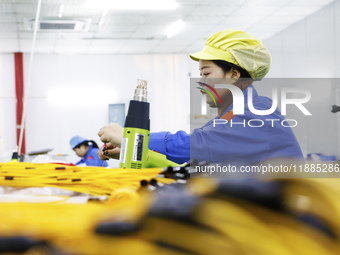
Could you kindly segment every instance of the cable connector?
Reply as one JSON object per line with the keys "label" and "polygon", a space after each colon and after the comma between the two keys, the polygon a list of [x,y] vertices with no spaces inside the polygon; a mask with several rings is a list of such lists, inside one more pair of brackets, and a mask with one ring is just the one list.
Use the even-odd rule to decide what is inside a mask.
{"label": "cable connector", "polygon": [[18,150],[18,146],[17,145],[13,151],[11,161],[14,162],[18,162],[19,160]]}

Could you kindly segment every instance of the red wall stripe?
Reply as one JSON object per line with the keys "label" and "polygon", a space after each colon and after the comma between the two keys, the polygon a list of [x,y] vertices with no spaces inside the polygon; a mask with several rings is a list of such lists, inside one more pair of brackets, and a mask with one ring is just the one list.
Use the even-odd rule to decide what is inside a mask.
{"label": "red wall stripe", "polygon": [[[14,52],[15,64],[15,68],[16,98],[16,113],[17,141],[17,145],[19,144],[20,132],[21,123],[23,110],[24,96],[24,89],[23,68],[23,53],[19,52],[15,53]],[[22,143],[21,152],[19,152],[19,155],[24,154],[26,153],[25,142],[25,129],[23,132],[23,139]]]}

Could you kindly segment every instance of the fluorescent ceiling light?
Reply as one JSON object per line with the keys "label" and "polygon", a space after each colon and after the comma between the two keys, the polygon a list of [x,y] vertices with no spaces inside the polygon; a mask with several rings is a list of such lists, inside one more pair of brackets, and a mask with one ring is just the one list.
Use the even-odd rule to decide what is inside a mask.
{"label": "fluorescent ceiling light", "polygon": [[116,101],[117,97],[117,91],[111,89],[104,94],[103,95],[100,91],[94,90],[95,84],[93,84],[91,88],[82,88],[81,90],[77,89],[69,88],[63,88],[53,89],[48,92],[47,100],[52,104],[67,106],[67,107],[71,105],[76,106],[95,105],[106,104]]}
{"label": "fluorescent ceiling light", "polygon": [[177,8],[177,4],[176,0],[88,0],[86,4],[87,7],[91,8],[119,10],[172,10]]}
{"label": "fluorescent ceiling light", "polygon": [[174,34],[178,33],[184,26],[185,23],[184,23],[181,19],[177,21],[171,25],[168,29],[167,34],[166,32],[167,38],[171,38]]}

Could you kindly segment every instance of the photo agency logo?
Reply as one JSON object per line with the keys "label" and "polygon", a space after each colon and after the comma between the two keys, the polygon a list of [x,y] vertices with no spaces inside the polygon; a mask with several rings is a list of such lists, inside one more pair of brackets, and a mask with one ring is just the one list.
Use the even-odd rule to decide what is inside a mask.
{"label": "photo agency logo", "polygon": [[[281,111],[281,115],[283,116],[287,115],[287,105],[294,105],[306,116],[310,116],[312,115],[303,104],[309,102],[311,98],[311,94],[308,90],[295,88],[281,88],[280,91],[276,88],[272,88],[272,104],[270,108],[261,110],[255,109],[253,99],[253,89],[250,87],[246,88],[247,96],[246,103],[244,93],[241,89],[233,85],[229,84],[216,84],[215,87],[216,89],[223,88],[230,90],[233,101],[233,106],[232,111],[234,116],[239,115],[245,115],[245,103],[251,113],[258,116],[269,116],[275,112],[278,106],[278,99],[280,95],[281,106],[280,104]],[[244,120],[241,122],[233,122],[233,119],[227,120],[222,118],[213,120],[213,126],[219,125],[223,125],[229,123],[231,127],[236,125],[240,125],[252,127],[260,127],[264,126],[265,122],[270,123],[270,126],[273,127],[278,124],[282,125],[284,127],[294,127],[298,125],[298,121],[294,119],[276,118],[263,118]],[[299,98],[289,98],[288,94],[294,95],[299,95]],[[215,88],[213,91],[216,92]]]}
{"label": "photo agency logo", "polygon": [[[216,90],[211,86],[202,82],[197,82],[199,85],[204,86],[211,90],[217,97],[219,101],[221,106],[222,106],[222,102],[220,97]],[[216,101],[213,95],[207,90],[201,87],[196,87],[207,94],[211,97],[215,104],[216,107],[217,105]]]}

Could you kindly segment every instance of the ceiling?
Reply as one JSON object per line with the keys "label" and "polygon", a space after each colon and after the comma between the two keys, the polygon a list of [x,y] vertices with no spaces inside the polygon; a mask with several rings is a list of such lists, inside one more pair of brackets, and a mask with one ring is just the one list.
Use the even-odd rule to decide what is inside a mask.
{"label": "ceiling", "polygon": [[[175,10],[120,10],[108,9],[104,6],[96,6],[99,8],[89,8],[86,0],[42,0],[39,19],[59,19],[60,5],[63,4],[62,19],[90,19],[91,21],[87,31],[37,31],[35,53],[58,54],[146,54],[169,53],[185,53],[200,50],[209,36],[220,30],[231,28],[243,30],[263,40],[268,38],[291,25],[312,14],[334,0],[177,0],[178,6]],[[31,52],[34,32],[25,28],[25,20],[36,18],[38,0],[0,0],[0,53],[25,52]],[[166,32],[170,25],[182,18],[184,26],[179,32],[170,38],[166,37]],[[102,26],[98,25],[102,18]]]}

